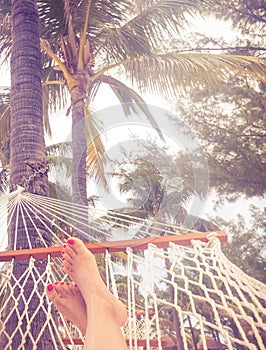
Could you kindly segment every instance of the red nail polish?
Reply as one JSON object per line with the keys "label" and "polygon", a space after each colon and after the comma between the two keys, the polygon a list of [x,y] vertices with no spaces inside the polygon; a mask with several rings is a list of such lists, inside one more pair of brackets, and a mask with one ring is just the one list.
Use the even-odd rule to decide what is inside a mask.
{"label": "red nail polish", "polygon": [[59,283],[62,285],[64,285],[64,282]]}
{"label": "red nail polish", "polygon": [[56,280],[55,285],[58,285],[60,283],[57,281]]}
{"label": "red nail polish", "polygon": [[72,239],[68,239],[67,242],[69,245],[73,245],[74,244],[74,240]]}
{"label": "red nail polish", "polygon": [[63,247],[66,248],[66,244],[65,243]]}
{"label": "red nail polish", "polygon": [[69,286],[70,284],[70,282],[66,282],[66,285]]}
{"label": "red nail polish", "polygon": [[50,284],[47,286],[47,289],[50,293],[52,291],[54,287],[52,286],[54,285]]}
{"label": "red nail polish", "polygon": [[63,261],[66,259],[64,258],[60,259]]}
{"label": "red nail polish", "polygon": [[61,251],[62,256],[65,252],[63,251]]}
{"label": "red nail polish", "polygon": [[74,284],[74,287],[78,287],[77,284]]}
{"label": "red nail polish", "polygon": [[62,265],[62,268],[64,268],[64,265]]}

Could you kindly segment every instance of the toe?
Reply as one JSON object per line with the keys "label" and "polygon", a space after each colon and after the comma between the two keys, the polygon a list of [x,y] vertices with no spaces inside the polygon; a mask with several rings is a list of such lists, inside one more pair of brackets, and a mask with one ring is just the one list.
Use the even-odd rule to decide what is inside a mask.
{"label": "toe", "polygon": [[65,273],[67,274],[71,274],[73,270],[72,268],[72,264],[70,263],[69,262],[66,258],[63,262],[62,268]]}
{"label": "toe", "polygon": [[67,245],[66,246],[62,251],[61,254],[63,257],[67,257],[66,256],[70,258],[71,259],[73,259],[77,254],[71,246]]}
{"label": "toe", "polygon": [[52,284],[48,284],[46,287],[46,292],[49,299],[54,302],[58,297],[59,299],[59,296],[56,290],[54,285]]}
{"label": "toe", "polygon": [[80,293],[78,287],[77,289],[77,285],[74,283],[67,282],[67,288],[68,286],[67,290],[68,294],[74,296],[78,295]]}
{"label": "toe", "polygon": [[84,251],[87,251],[87,249],[84,244],[81,240],[75,237],[72,237],[68,239],[66,249],[69,248],[70,248],[67,252],[70,250],[76,254],[79,254]]}
{"label": "toe", "polygon": [[56,286],[55,284],[55,288],[57,292],[60,296],[64,298],[68,296],[68,289],[66,284],[64,283],[66,282],[62,282],[58,283]]}

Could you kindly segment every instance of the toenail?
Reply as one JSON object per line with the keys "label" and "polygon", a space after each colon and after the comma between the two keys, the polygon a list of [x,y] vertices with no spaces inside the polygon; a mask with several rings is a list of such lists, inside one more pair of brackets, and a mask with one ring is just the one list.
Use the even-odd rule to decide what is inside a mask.
{"label": "toenail", "polygon": [[67,282],[66,285],[69,286],[70,284],[70,282]]}
{"label": "toenail", "polygon": [[56,283],[55,281],[55,285],[58,285],[59,284],[58,280]]}
{"label": "toenail", "polygon": [[68,239],[67,242],[68,244],[73,245],[74,244],[74,240],[72,239]]}
{"label": "toenail", "polygon": [[74,287],[78,287],[77,284],[74,284]]}
{"label": "toenail", "polygon": [[63,247],[66,248],[66,244],[65,243]]}
{"label": "toenail", "polygon": [[61,282],[61,285],[64,285],[64,282]]}
{"label": "toenail", "polygon": [[62,256],[65,252],[63,251],[61,251]]}
{"label": "toenail", "polygon": [[54,287],[52,286],[54,285],[50,284],[47,286],[47,289],[50,293],[52,291]]}
{"label": "toenail", "polygon": [[66,258],[62,258],[62,261],[66,260],[64,259]]}

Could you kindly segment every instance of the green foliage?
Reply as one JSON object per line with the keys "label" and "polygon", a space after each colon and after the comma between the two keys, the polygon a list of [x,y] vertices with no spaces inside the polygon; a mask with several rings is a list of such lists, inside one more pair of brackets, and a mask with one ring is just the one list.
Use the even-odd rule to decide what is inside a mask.
{"label": "green foliage", "polygon": [[228,222],[221,218],[215,218],[214,220],[220,228],[225,230],[229,235],[229,242],[222,245],[222,250],[229,260],[250,276],[266,283],[266,273],[265,275],[266,266],[266,208],[260,209],[254,206],[250,206],[251,220],[251,226],[248,227],[243,216],[239,215],[234,219]]}
{"label": "green foliage", "polygon": [[237,78],[231,80],[225,85],[221,85],[211,92],[206,89],[195,91],[191,94],[191,98],[189,106],[185,100],[183,107],[179,104],[184,119],[191,127],[202,147],[204,152],[208,158],[208,163],[210,175],[210,184],[211,188],[215,189],[219,197],[234,200],[242,194],[247,197],[260,196],[264,195],[266,187],[265,173],[266,169],[264,144],[266,123],[265,114],[266,108],[265,97],[266,85],[262,83],[258,85],[253,81],[248,81],[244,79]]}
{"label": "green foliage", "polygon": [[[265,34],[266,21],[265,23],[266,13],[266,8],[264,0],[248,0],[242,1],[236,0],[232,1],[222,0],[216,0],[213,9],[216,15],[220,18],[232,21],[233,27],[238,29],[241,33],[242,38],[249,41],[256,38],[258,44],[260,41],[259,36],[263,44],[263,31]],[[262,32],[261,36],[257,35]],[[265,51],[265,45],[263,45]]]}
{"label": "green foliage", "polygon": [[125,179],[120,185],[120,192],[125,193],[131,192],[133,196],[129,200],[133,207],[138,208],[155,216],[160,208],[164,195],[164,190],[162,181],[162,177],[160,173],[153,164],[143,159],[136,159],[134,162],[134,168],[130,170],[126,168],[122,171]]}
{"label": "green foliage", "polygon": [[9,147],[10,125],[10,91],[7,87],[6,89],[0,89],[0,161],[3,167],[7,166],[9,162]]}

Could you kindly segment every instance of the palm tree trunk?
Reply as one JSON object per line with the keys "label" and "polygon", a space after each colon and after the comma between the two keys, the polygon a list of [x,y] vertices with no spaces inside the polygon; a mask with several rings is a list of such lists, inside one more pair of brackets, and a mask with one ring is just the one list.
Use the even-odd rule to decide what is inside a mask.
{"label": "palm tree trunk", "polygon": [[[12,42],[11,65],[11,126],[10,147],[11,151],[10,162],[10,191],[15,190],[18,185],[23,186],[26,191],[44,196],[48,196],[48,184],[47,169],[45,159],[45,148],[42,113],[41,60],[39,30],[39,20],[36,0],[12,0]],[[30,333],[36,340],[43,330],[42,336],[38,343],[38,350],[46,349],[55,350],[49,329],[42,330],[48,315],[41,309],[34,315],[40,304],[40,298],[38,294],[44,295],[44,288],[43,283],[35,283],[32,275],[21,283],[25,283],[23,291],[19,285],[15,285],[15,280],[21,277],[29,266],[28,261],[15,261],[13,269],[13,276],[10,282],[13,286],[14,299],[17,299],[18,304],[10,316],[10,311],[15,303],[11,301],[7,306],[3,320],[6,319],[5,334],[1,337],[0,344],[1,349],[18,349],[22,343],[22,339],[29,325],[28,320],[32,319]],[[23,249],[31,247],[40,247],[44,244],[30,220],[25,220],[31,242],[29,242],[25,233],[25,223],[20,215],[16,231],[16,224],[13,219],[8,231],[8,237],[9,249]],[[46,270],[47,260],[35,261],[35,267],[40,275]],[[39,231],[47,245],[51,245],[51,237],[38,222]],[[26,335],[23,349],[36,349],[30,337]],[[25,309],[25,303],[28,303],[27,314],[18,322]],[[12,346],[5,347],[9,337],[12,337]],[[15,242],[15,233],[17,237]]]}
{"label": "palm tree trunk", "polygon": [[[72,202],[75,204],[84,205],[88,204],[87,196],[86,177],[86,152],[87,144],[85,128],[85,112],[84,114],[85,103],[84,102],[86,94],[86,90],[81,84],[75,87],[71,92],[72,116],[72,152],[73,156],[72,161]],[[86,222],[79,221],[72,224],[79,229],[73,234],[84,240],[84,238],[79,230],[87,232]]]}

